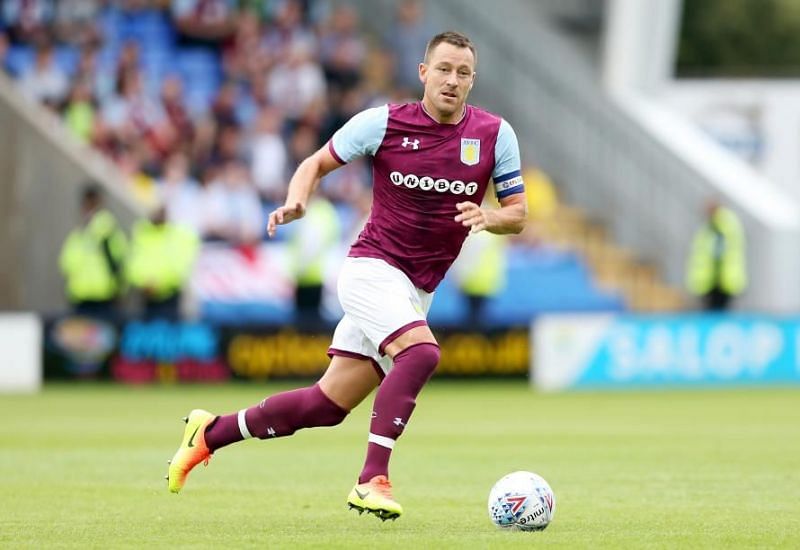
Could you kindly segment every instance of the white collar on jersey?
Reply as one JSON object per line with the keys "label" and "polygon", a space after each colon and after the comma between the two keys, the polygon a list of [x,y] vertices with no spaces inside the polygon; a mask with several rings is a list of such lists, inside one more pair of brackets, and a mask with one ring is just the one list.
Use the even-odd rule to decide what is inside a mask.
{"label": "white collar on jersey", "polygon": [[420,104],[423,111],[431,120],[438,124],[449,125],[456,125],[460,123],[464,118],[466,114],[467,105],[466,102],[463,106],[462,111],[460,118],[456,121],[451,123],[442,123],[437,120],[429,113],[425,107],[424,102],[420,99]]}

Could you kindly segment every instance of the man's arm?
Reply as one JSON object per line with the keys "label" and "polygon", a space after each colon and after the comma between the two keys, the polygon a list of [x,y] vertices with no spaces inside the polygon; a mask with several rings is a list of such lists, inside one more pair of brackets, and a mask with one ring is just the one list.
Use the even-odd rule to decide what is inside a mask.
{"label": "man's arm", "polygon": [[461,223],[473,233],[485,230],[495,234],[518,234],[524,229],[527,216],[527,204],[521,172],[521,162],[518,141],[512,127],[502,119],[495,145],[495,165],[492,175],[494,191],[502,208],[496,209],[485,209],[472,202],[463,202],[456,205],[460,213],[455,217],[455,221]]}
{"label": "man's arm", "polygon": [[274,210],[269,216],[267,231],[270,238],[275,236],[277,226],[289,223],[303,217],[308,200],[318,186],[321,178],[342,165],[331,153],[327,144],[301,163],[290,180],[287,198],[284,205]]}
{"label": "man's arm", "polygon": [[527,217],[527,202],[524,192],[510,195],[499,200],[501,208],[497,209],[485,209],[472,202],[463,202],[456,205],[460,213],[455,217],[455,221],[461,223],[473,233],[485,230],[495,234],[518,234],[524,229]]}

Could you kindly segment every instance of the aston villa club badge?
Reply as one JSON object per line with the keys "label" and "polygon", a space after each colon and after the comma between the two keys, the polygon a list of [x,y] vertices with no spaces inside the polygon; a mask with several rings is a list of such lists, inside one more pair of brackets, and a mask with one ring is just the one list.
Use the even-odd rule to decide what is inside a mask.
{"label": "aston villa club badge", "polygon": [[477,165],[480,159],[480,139],[461,138],[461,144],[460,159],[463,164],[470,166]]}

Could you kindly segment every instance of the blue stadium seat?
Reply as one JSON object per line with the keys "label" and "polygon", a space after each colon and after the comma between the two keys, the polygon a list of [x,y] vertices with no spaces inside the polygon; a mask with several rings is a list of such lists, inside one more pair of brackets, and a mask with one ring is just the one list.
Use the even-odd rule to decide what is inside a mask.
{"label": "blue stadium seat", "polygon": [[507,285],[504,291],[487,302],[486,312],[487,322],[491,324],[515,324],[529,321],[538,314],[549,312],[620,311],[625,309],[624,300],[618,294],[597,288],[587,267],[580,257],[572,253],[543,250],[512,253],[509,257]]}
{"label": "blue stadium seat", "polygon": [[175,40],[175,32],[166,14],[158,10],[146,10],[122,15],[117,24],[118,36],[124,41],[135,41],[140,44],[143,50],[155,47],[171,47]]}
{"label": "blue stadium seat", "polygon": [[77,70],[80,54],[79,50],[73,46],[59,46],[55,51],[54,56],[54,60],[57,66],[69,76],[74,75]]}
{"label": "blue stadium seat", "polygon": [[[484,313],[485,326],[506,326],[527,324],[539,314],[550,312],[621,311],[625,309],[624,300],[618,294],[597,288],[587,267],[577,255],[553,250],[512,247],[509,251],[508,261],[507,284],[499,294],[487,300]],[[467,317],[468,303],[450,277],[446,277],[437,290],[429,316],[431,323],[438,326],[458,325]]]}
{"label": "blue stadium seat", "polygon": [[32,66],[34,59],[34,51],[31,47],[19,45],[9,48],[6,59],[6,67],[11,75],[15,77],[19,77],[26,71],[28,67]]}
{"label": "blue stadium seat", "polygon": [[121,33],[120,31],[122,14],[118,8],[111,4],[102,10],[97,20],[99,31],[102,32],[104,48],[119,48]]}
{"label": "blue stadium seat", "polygon": [[428,315],[428,320],[433,327],[440,326],[444,327],[462,325],[468,314],[468,308],[466,300],[460,292],[457,286],[452,279],[448,276],[442,282],[436,290],[435,297]]}
{"label": "blue stadium seat", "polygon": [[186,84],[186,100],[191,112],[198,113],[205,111],[219,88],[222,80],[221,62],[217,52],[207,48],[178,48],[175,53],[175,68]]}
{"label": "blue stadium seat", "polygon": [[141,68],[148,86],[148,92],[154,95],[159,94],[161,83],[166,76],[170,74],[177,73],[174,66],[173,53],[170,48],[153,47],[142,51],[141,56]]}

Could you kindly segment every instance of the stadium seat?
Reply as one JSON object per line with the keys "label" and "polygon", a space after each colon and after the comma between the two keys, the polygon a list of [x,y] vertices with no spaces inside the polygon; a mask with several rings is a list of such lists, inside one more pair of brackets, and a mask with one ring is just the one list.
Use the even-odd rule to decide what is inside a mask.
{"label": "stadium seat", "polygon": [[59,46],[54,53],[54,60],[57,66],[69,76],[74,75],[77,69],[80,56],[79,50],[73,46]]}
{"label": "stadium seat", "polygon": [[[484,312],[486,325],[501,327],[528,323],[537,315],[549,312],[608,311],[621,311],[625,309],[624,301],[618,294],[597,288],[587,267],[576,254],[542,248],[536,249],[513,247],[509,250],[508,261],[507,283],[501,292],[487,301]],[[438,326],[459,325],[467,315],[467,301],[450,277],[446,277],[438,289],[428,317],[431,323]]]}
{"label": "stadium seat", "polygon": [[179,48],[175,54],[175,67],[185,83],[190,83],[186,88],[186,99],[189,110],[193,113],[197,114],[205,112],[220,86],[222,78],[222,72],[218,54],[212,50],[204,48]]}
{"label": "stadium seat", "polygon": [[22,75],[28,67],[32,65],[34,60],[34,52],[32,48],[27,46],[16,45],[11,47],[8,51],[6,59],[6,66],[10,74],[15,77],[18,77]]}
{"label": "stadium seat", "polygon": [[174,44],[175,34],[167,17],[163,12],[156,10],[146,10],[123,15],[118,21],[116,30],[122,41],[134,41],[140,44],[143,51],[152,48],[169,47]]}

